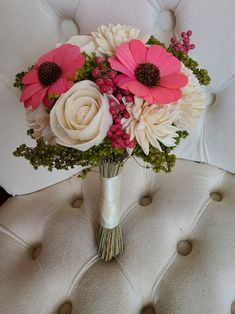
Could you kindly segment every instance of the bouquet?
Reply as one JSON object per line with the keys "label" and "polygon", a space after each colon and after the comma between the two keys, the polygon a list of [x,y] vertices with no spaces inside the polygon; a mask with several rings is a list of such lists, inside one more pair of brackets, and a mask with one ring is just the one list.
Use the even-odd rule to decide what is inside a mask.
{"label": "bouquet", "polygon": [[193,31],[182,32],[180,39],[174,35],[168,48],[154,36],[144,35],[137,29],[124,25],[111,25],[99,27],[97,31],[88,36],[73,36],[66,44],[58,44],[56,48],[43,55],[26,71],[17,74],[14,86],[21,89],[20,101],[24,103],[28,126],[28,133],[36,142],[36,147],[28,147],[23,143],[13,154],[18,157],[23,157],[29,161],[36,170],[40,166],[47,167],[49,171],[56,169],[67,169],[82,165],[82,178],[95,167],[99,169],[101,181],[100,222],[98,233],[98,250],[103,260],[108,261],[124,251],[120,221],[120,195],[122,170],[127,158],[142,159],[145,166],[156,172],[162,171],[170,172],[175,162],[175,155],[170,153],[193,129],[205,110],[205,99],[202,86],[209,84],[210,78],[206,70],[198,68],[198,63],[188,56],[188,52],[196,46],[189,41]]}

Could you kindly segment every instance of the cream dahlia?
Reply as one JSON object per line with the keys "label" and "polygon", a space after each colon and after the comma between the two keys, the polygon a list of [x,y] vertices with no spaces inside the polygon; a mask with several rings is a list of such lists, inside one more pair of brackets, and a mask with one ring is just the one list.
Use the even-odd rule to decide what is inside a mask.
{"label": "cream dahlia", "polygon": [[97,46],[97,51],[105,55],[111,56],[114,55],[117,46],[124,43],[129,41],[132,39],[138,38],[140,40],[145,44],[148,40],[150,36],[148,35],[141,35],[139,30],[130,26],[117,24],[117,25],[110,24],[107,26],[103,25],[98,28],[97,32],[93,32],[92,35],[94,38],[96,42]]}
{"label": "cream dahlia", "polygon": [[170,147],[175,145],[175,139],[178,135],[177,132],[179,129],[172,125],[174,121],[178,119],[179,111],[177,107],[169,106],[162,106],[154,104],[150,104],[146,101],[140,98],[135,96],[133,102],[127,103],[124,101],[126,105],[126,108],[130,115],[130,118],[124,122],[123,127],[130,136],[130,140],[135,139],[141,147],[146,155],[150,154],[149,153],[149,146],[150,144],[155,147],[162,151],[160,144],[160,142],[166,146]]}
{"label": "cream dahlia", "polygon": [[182,98],[174,105],[179,106],[180,113],[179,118],[174,124],[179,128],[191,132],[193,128],[195,128],[198,123],[198,121],[205,111],[206,103],[205,95],[201,86],[198,80],[195,76],[191,70],[184,66],[183,65],[182,71],[188,78],[188,84],[182,88]]}

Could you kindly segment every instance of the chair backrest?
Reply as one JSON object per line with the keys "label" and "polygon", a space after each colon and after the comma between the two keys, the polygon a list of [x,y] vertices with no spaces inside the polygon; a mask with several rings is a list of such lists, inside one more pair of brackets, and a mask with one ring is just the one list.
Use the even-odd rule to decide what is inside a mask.
{"label": "chair backrest", "polygon": [[26,126],[24,108],[18,101],[19,93],[13,86],[14,75],[34,63],[35,59],[48,50],[54,48],[56,43],[65,41],[76,33],[87,34],[96,30],[100,24],[116,23],[133,25],[144,32],[156,35],[161,40],[168,41],[174,32],[180,34],[181,30],[193,29],[193,40],[197,47],[191,55],[198,60],[202,66],[207,68],[212,78],[211,84],[207,90],[208,107],[205,117],[196,130],[177,150],[178,157],[210,163],[231,172],[235,172],[235,140],[234,136],[235,124],[235,60],[234,56],[235,46],[235,0],[226,0],[222,1],[214,0],[207,1],[189,0],[115,0],[69,0],[65,1],[55,0],[39,0],[35,1],[27,0],[1,0],[0,7],[0,40],[1,44],[0,59],[0,98],[1,104],[0,111],[0,184],[12,194],[20,194],[29,193],[48,186],[71,176],[74,172],[57,171],[50,173],[44,169],[34,171],[27,161],[12,157],[12,151],[21,143],[30,143],[30,139],[26,135]]}

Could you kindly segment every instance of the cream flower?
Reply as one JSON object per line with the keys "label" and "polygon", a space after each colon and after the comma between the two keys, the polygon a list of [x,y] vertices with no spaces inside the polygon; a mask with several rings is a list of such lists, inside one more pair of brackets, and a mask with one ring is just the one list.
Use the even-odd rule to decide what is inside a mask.
{"label": "cream flower", "polygon": [[123,127],[130,136],[131,140],[135,139],[142,148],[145,154],[148,155],[149,153],[149,144],[157,148],[161,151],[162,150],[159,141],[163,144],[168,147],[175,146],[175,138],[179,135],[176,133],[179,129],[172,125],[174,121],[178,119],[179,111],[176,107],[166,106],[162,106],[154,104],[150,104],[146,101],[140,98],[135,96],[134,98],[134,102],[130,103],[126,103],[127,107],[126,106],[127,110],[130,114],[130,118],[126,121],[124,123]]}
{"label": "cream flower", "polygon": [[74,148],[82,151],[86,151],[93,146],[101,143],[105,137],[112,123],[112,117],[109,111],[108,97],[100,93],[95,83],[91,81],[85,80],[77,83],[69,90],[66,93],[62,94],[55,104],[50,113],[50,120],[51,128],[56,138],[56,142],[61,145]]}
{"label": "cream flower", "polygon": [[143,43],[147,42],[149,38],[149,35],[142,36],[139,30],[130,26],[117,24],[119,25],[117,25],[110,24],[107,26],[103,25],[99,27],[97,32],[93,32],[92,35],[94,38],[98,47],[97,51],[105,55],[111,56],[114,55],[116,47],[121,44],[136,38],[140,39]]}
{"label": "cream flower", "polygon": [[198,80],[195,76],[192,71],[183,65],[182,67],[182,71],[188,78],[188,84],[182,88],[182,98],[174,104],[179,107],[181,113],[178,120],[174,124],[179,128],[191,132],[193,128],[194,128],[205,111],[206,103],[205,95],[201,86]]}
{"label": "cream flower", "polygon": [[35,139],[37,139],[41,137],[46,141],[50,142],[51,144],[53,141],[53,134],[50,127],[50,117],[46,107],[44,105],[40,105],[39,107],[34,110],[30,108],[26,109],[26,117],[29,128],[33,130],[33,134],[32,134]]}
{"label": "cream flower", "polygon": [[81,52],[87,52],[85,53],[90,54],[97,51],[97,45],[95,40],[93,36],[87,35],[74,35],[76,36],[72,36],[67,43],[73,44],[79,46],[81,50]]}

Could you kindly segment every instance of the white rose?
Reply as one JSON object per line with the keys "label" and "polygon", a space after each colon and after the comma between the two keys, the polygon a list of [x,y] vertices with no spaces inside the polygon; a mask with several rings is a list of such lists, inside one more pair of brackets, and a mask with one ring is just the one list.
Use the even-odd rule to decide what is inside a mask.
{"label": "white rose", "polygon": [[79,46],[81,50],[81,52],[87,52],[85,53],[90,54],[97,51],[97,45],[93,36],[83,35],[74,35],[76,36],[72,36],[67,43],[73,44]]}
{"label": "white rose", "polygon": [[63,94],[60,97],[56,102],[50,113],[50,121],[52,132],[54,133],[56,142],[61,145],[74,148],[82,151],[86,151],[93,146],[101,143],[106,136],[107,132],[112,124],[112,117],[109,111],[108,95],[102,95],[94,82],[87,80],[75,83],[73,87]]}

